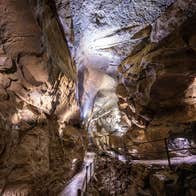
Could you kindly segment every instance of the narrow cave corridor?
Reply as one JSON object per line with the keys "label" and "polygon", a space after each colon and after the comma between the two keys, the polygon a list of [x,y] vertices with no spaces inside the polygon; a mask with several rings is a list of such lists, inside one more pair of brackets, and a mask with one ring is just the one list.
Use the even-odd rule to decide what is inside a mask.
{"label": "narrow cave corridor", "polygon": [[196,196],[196,35],[196,2],[191,0],[15,0],[0,0],[0,195],[5,196],[105,196],[110,195],[121,196]]}

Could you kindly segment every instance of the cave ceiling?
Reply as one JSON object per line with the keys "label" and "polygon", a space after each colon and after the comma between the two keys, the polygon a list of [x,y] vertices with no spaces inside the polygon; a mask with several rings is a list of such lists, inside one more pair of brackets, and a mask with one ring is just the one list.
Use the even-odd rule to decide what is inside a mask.
{"label": "cave ceiling", "polygon": [[195,100],[194,96],[195,80],[195,21],[195,12],[196,6],[194,1],[174,1],[170,0],[156,1],[121,1],[56,1],[56,6],[58,15],[66,36],[71,55],[74,60],[77,71],[77,98],[79,101],[81,117],[88,125],[90,130],[96,129],[96,125],[103,127],[104,132],[120,132],[125,133],[134,126],[144,129],[155,116],[161,121],[181,123],[195,121]]}

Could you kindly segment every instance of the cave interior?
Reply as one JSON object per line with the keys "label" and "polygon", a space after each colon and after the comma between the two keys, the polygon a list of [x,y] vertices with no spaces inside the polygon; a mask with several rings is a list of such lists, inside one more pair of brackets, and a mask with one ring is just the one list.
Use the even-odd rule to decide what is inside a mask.
{"label": "cave interior", "polygon": [[191,0],[15,0],[0,0],[0,196],[81,196],[85,195],[94,196],[196,196],[196,1]]}

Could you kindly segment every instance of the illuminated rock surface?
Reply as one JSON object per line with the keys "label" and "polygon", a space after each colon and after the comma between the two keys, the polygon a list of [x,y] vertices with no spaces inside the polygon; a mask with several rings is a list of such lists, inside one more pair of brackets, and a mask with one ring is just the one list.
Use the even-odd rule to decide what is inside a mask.
{"label": "illuminated rock surface", "polygon": [[[112,156],[119,152],[119,159],[127,160],[126,153],[130,153],[130,159],[143,159],[144,162],[136,160],[133,166],[120,160],[109,170],[103,166],[107,160],[112,166],[117,160],[99,155],[97,165],[99,183],[94,177],[89,194],[96,195],[97,191],[96,186],[107,193],[114,194],[115,185],[121,195],[123,191],[130,195],[170,195],[165,189],[170,192],[181,193],[187,195],[195,195],[195,168],[194,164],[196,149],[196,78],[196,3],[192,0],[115,0],[45,0],[41,1],[29,0],[1,0],[0,5],[0,195],[56,195],[64,189],[66,184],[81,168],[88,141],[89,140],[103,153],[110,152]],[[172,175],[165,166],[166,157],[164,140],[150,143],[146,141],[153,141],[168,138],[168,149],[172,151],[169,155],[179,160],[186,158],[188,166],[179,165],[175,167]],[[153,160],[157,160],[161,165],[153,166]],[[129,174],[124,174],[123,168],[130,169]],[[107,181],[117,182],[107,187]],[[184,150],[178,151],[179,147]],[[126,147],[126,152],[122,150]],[[110,174],[112,171],[112,181]],[[118,178],[122,171],[122,176]]]}

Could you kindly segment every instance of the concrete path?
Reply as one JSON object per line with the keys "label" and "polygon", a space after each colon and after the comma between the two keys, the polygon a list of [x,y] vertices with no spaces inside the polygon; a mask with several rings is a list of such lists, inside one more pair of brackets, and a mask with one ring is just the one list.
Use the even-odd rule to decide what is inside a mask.
{"label": "concrete path", "polygon": [[88,171],[87,179],[88,183],[90,179],[93,175],[94,173],[94,165],[95,153],[89,152],[87,152],[84,159],[83,168],[80,172],[73,177],[70,182],[61,193],[60,196],[77,196],[78,194],[78,189],[82,189],[80,190],[85,191],[84,189],[87,187],[85,187],[86,173],[86,166],[91,166],[90,165],[92,162],[92,169],[90,174],[90,167],[89,168],[87,171]]}
{"label": "concrete path", "polygon": [[[171,163],[171,165],[177,165],[185,163],[190,164],[195,164],[196,162],[196,155],[191,155],[193,156],[181,157],[174,157],[170,159]],[[142,163],[140,164],[155,165],[168,165],[168,161],[165,159],[157,159],[153,160],[132,160],[132,163],[135,164],[140,163],[138,164]]]}
{"label": "concrete path", "polygon": [[[181,157],[172,157],[170,160],[172,165],[176,165],[186,163],[191,164],[195,164],[196,162],[196,155],[189,155],[191,156]],[[134,164],[138,164],[155,165],[168,165],[168,160],[166,159],[155,159],[153,160],[131,160],[131,163]],[[118,160],[123,162],[125,163],[127,161],[125,156],[117,153],[113,151],[107,151],[107,154],[113,157],[118,159]]]}

